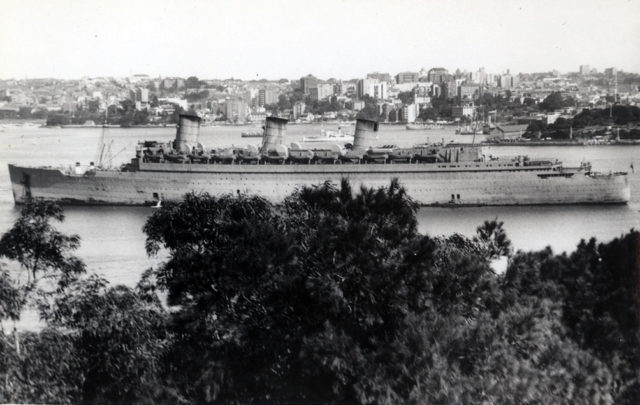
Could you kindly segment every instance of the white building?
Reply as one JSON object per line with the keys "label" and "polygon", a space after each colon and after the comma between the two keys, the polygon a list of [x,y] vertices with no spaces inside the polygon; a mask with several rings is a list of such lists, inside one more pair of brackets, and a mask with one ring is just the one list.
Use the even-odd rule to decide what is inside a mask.
{"label": "white building", "polygon": [[357,94],[358,98],[362,98],[367,95],[376,99],[386,99],[388,96],[388,86],[386,82],[381,82],[376,79],[362,79],[358,81]]}

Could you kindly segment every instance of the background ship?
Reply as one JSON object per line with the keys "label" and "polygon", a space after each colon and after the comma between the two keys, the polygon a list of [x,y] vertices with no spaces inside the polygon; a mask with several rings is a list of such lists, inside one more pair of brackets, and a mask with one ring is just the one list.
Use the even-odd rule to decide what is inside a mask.
{"label": "background ship", "polygon": [[287,120],[273,117],[267,117],[261,147],[205,149],[199,142],[200,117],[181,114],[174,142],[164,143],[151,141],[141,142],[132,161],[118,170],[105,170],[93,165],[85,168],[78,166],[72,170],[26,167],[10,164],[9,169],[14,201],[19,204],[33,197],[72,204],[134,205],[152,205],[158,201],[179,200],[188,192],[207,192],[214,195],[244,193],[260,195],[275,202],[281,201],[300,186],[321,184],[327,180],[338,184],[342,178],[349,179],[356,190],[361,185],[372,187],[387,186],[394,177],[405,187],[409,195],[422,205],[516,205],[541,204],[627,203],[631,196],[626,173],[594,173],[588,164],[569,169],[553,159],[532,160],[522,156],[510,158],[495,158],[483,156],[481,147],[469,145],[420,145],[410,148],[399,148],[392,145],[375,146],[378,122],[358,119],[353,144],[349,149],[339,144],[313,149],[295,143],[285,145]]}

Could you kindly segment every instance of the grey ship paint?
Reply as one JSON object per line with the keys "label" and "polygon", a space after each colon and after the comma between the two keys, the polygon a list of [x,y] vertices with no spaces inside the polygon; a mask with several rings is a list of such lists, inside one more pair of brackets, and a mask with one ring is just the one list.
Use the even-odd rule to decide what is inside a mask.
{"label": "grey ship paint", "polygon": [[[213,159],[220,151],[206,151],[198,142],[200,118],[181,114],[175,140],[152,150],[141,145],[135,158],[122,170],[104,170],[96,168],[81,172],[66,172],[60,169],[25,167],[10,164],[9,169],[14,199],[17,205],[32,197],[69,204],[112,205],[149,205],[158,202],[180,200],[188,192],[205,192],[214,195],[243,193],[259,195],[277,203],[301,186],[322,184],[328,180],[337,184],[343,179],[348,179],[356,190],[362,185],[369,187],[384,187],[396,177],[414,200],[423,205],[514,205],[610,203],[627,203],[630,199],[630,188],[626,173],[593,173],[588,164],[577,168],[565,168],[560,162],[549,160],[530,161],[527,157],[490,159],[484,158],[478,145],[425,145],[396,151],[373,147],[378,124],[372,121],[358,120],[353,145],[349,150],[308,151],[306,162],[289,159],[301,150],[295,145],[285,146],[287,120],[268,117],[261,149],[228,150],[226,162]],[[402,162],[392,156],[403,156]]]}

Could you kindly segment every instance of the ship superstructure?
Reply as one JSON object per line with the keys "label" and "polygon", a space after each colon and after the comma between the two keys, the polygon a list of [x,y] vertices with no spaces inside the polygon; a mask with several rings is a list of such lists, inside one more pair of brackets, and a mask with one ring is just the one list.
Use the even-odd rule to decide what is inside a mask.
{"label": "ship superstructure", "polygon": [[287,119],[267,117],[261,146],[205,148],[199,141],[200,117],[181,114],[174,142],[165,143],[149,141],[139,143],[134,159],[119,170],[104,170],[91,166],[86,170],[67,171],[50,168],[34,168],[9,165],[15,203],[22,203],[31,197],[76,204],[129,205],[151,205],[159,201],[180,200],[187,192],[207,192],[214,195],[244,193],[260,195],[277,203],[301,186],[322,184],[327,181],[338,183],[345,177],[358,189],[360,185],[371,187],[386,186],[396,177],[414,200],[423,205],[516,205],[541,204],[627,203],[631,196],[626,173],[594,173],[588,164],[569,169],[554,159],[530,159],[525,156],[499,158],[483,156],[481,147],[472,145],[428,144],[405,148],[388,145],[376,145],[378,125],[375,121],[357,120],[353,144],[309,147],[301,143],[286,143]]}

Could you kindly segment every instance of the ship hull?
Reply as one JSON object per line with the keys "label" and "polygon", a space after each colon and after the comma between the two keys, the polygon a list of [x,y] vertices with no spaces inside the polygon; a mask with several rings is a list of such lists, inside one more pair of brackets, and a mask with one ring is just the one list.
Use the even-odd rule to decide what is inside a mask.
{"label": "ship hull", "polygon": [[425,164],[345,164],[275,165],[172,164],[171,170],[167,170],[167,164],[143,163],[138,171],[98,171],[90,176],[69,174],[53,168],[34,168],[9,165],[14,200],[18,205],[32,198],[42,199],[68,204],[103,205],[151,205],[158,201],[177,201],[190,192],[205,192],[215,195],[243,193],[260,195],[274,202],[279,202],[303,185],[317,185],[328,181],[338,184],[344,178],[348,179],[357,191],[360,186],[375,187],[387,186],[396,177],[414,200],[422,205],[446,205],[450,206],[483,205],[598,204],[622,204],[630,201],[630,188],[626,174],[587,175],[581,171],[570,176],[548,176],[549,172],[525,170],[459,170],[427,168]]}

